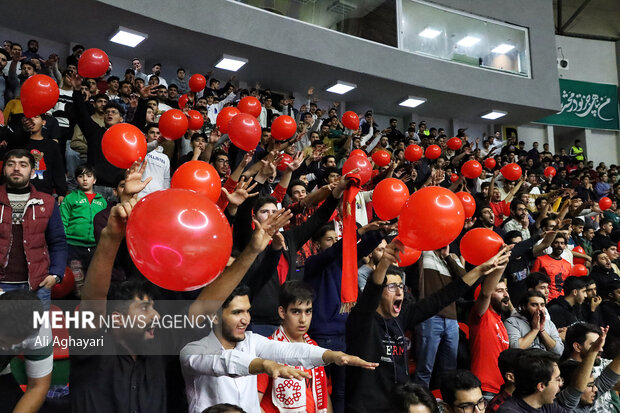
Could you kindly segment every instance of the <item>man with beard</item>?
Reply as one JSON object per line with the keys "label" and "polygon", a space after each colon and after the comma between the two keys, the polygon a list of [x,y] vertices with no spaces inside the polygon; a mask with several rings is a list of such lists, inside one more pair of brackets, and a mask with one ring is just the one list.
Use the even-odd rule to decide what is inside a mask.
{"label": "man with beard", "polygon": [[503,230],[507,232],[512,231],[520,231],[522,238],[522,240],[526,240],[530,238],[529,223],[527,204],[520,200],[521,199],[517,199],[510,203],[510,210],[511,214],[510,218],[503,222]]}
{"label": "man with beard", "polygon": [[510,343],[510,347],[523,349],[536,348],[556,353],[558,356],[562,354],[564,347],[556,327],[549,317],[546,311],[545,297],[540,293],[536,291],[528,291],[522,299],[516,312],[504,322],[508,335]]}
{"label": "man with beard", "polygon": [[555,299],[562,294],[562,289],[564,281],[569,275],[571,271],[571,264],[561,257],[567,242],[565,234],[557,234],[552,244],[551,243],[552,253],[542,256],[541,256],[536,259],[532,268],[532,272],[542,272],[547,274],[550,278],[551,282],[549,286],[549,300]]}
{"label": "man with beard", "polygon": [[246,331],[251,319],[250,312],[250,289],[245,285],[240,285],[234,289],[221,306],[220,326],[203,339],[188,344],[182,350],[180,356],[191,413],[200,413],[207,407],[217,403],[232,402],[241,407],[249,413],[257,413],[261,412],[257,390],[257,374],[266,373],[269,377],[301,380],[313,378],[306,371],[283,365],[279,363],[302,367],[309,369],[334,363],[341,366],[348,365],[373,370],[378,365],[341,352],[328,350],[311,344],[275,341],[254,333]]}
{"label": "man with beard", "polygon": [[601,314],[604,325],[610,325],[610,333],[618,342],[618,337],[620,337],[620,317],[617,315],[620,314],[620,280],[615,280],[606,283],[602,289],[602,295],[604,299],[600,306]]}
{"label": "man with beard", "polygon": [[147,75],[147,82],[152,78],[150,77],[156,76],[159,80],[159,85],[164,85],[167,89],[168,85],[166,81],[161,75],[161,63],[155,63],[152,67],[152,74]]}
{"label": "man with beard", "polygon": [[489,229],[495,232],[499,235],[503,237],[505,233],[504,231],[495,225],[495,216],[494,212],[492,208],[489,204],[484,201],[480,202],[482,203],[476,205],[476,219],[475,227],[477,227]]}
{"label": "man with beard", "polygon": [[590,276],[596,283],[599,290],[603,288],[604,284],[610,281],[615,280],[620,280],[620,277],[614,272],[611,261],[609,257],[605,252],[598,250],[593,253],[592,256],[593,267],[592,267],[590,272]]}
{"label": "man with beard", "polygon": [[509,340],[507,332],[502,320],[509,317],[513,309],[507,287],[506,279],[500,273],[492,277],[487,277],[484,281],[469,316],[470,338],[471,370],[482,383],[481,388],[486,399],[490,400],[494,395],[499,394],[503,379],[497,364],[497,360],[501,352],[509,348]]}
{"label": "man with beard", "polygon": [[349,367],[346,372],[346,412],[391,412],[396,411],[391,393],[394,386],[409,381],[408,358],[404,331],[414,329],[417,324],[431,317],[462,295],[483,275],[497,279],[504,270],[510,255],[510,248],[503,248],[496,256],[465,274],[462,278],[457,278],[437,292],[419,301],[405,300],[402,271],[392,265],[397,261],[396,255],[405,248],[398,240],[393,240],[384,250],[382,257],[348,318],[346,333],[348,351],[362,358],[380,362],[379,366],[372,374],[359,368]]}

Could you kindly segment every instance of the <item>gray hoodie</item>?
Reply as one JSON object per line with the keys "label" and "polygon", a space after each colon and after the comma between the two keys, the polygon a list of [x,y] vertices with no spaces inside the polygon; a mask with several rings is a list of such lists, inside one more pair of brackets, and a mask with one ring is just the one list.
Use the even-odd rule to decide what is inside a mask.
{"label": "gray hoodie", "polygon": [[[531,331],[531,327],[529,321],[517,311],[514,311],[512,315],[504,322],[509,338],[510,348],[519,348],[519,339],[525,336]],[[545,308],[546,315],[545,320],[545,330],[556,343],[555,348],[548,350],[537,335],[530,347],[552,352],[558,355],[562,355],[564,349],[564,345],[560,337],[557,329]]]}

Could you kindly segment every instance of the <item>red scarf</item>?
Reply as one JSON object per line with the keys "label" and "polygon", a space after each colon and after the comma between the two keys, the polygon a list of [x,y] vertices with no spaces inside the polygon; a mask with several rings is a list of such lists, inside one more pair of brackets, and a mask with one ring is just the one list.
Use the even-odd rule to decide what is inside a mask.
{"label": "red scarf", "polygon": [[[294,413],[306,413],[306,385],[304,380],[277,378],[272,381],[272,402],[279,410]],[[327,381],[324,367],[320,366],[313,369],[309,370],[312,375],[312,391],[314,398],[315,409],[316,413],[326,413],[328,406],[328,392]],[[283,342],[290,342],[281,325],[272,335],[271,339]],[[312,345],[318,345],[306,332],[303,337],[306,343]],[[304,370],[301,366],[295,368]]]}
{"label": "red scarf", "polygon": [[342,272],[341,291],[341,313],[349,313],[357,301],[358,289],[357,245],[356,206],[355,202],[356,197],[361,187],[360,183],[361,181],[359,173],[347,176],[348,183],[347,188],[344,192],[342,209],[343,221],[343,232],[342,236],[343,256]]}

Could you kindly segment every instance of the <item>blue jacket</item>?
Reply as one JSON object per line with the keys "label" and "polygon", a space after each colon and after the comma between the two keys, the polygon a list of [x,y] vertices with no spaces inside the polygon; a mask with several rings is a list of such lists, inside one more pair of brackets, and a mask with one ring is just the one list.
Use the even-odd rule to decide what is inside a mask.
{"label": "blue jacket", "polygon": [[[345,334],[345,326],[348,315],[347,313],[340,313],[341,301],[342,257],[342,239],[330,248],[316,255],[309,257],[305,262],[304,280],[313,287],[315,297],[313,301],[313,314],[312,321],[309,331],[309,336],[332,336]],[[380,231],[369,231],[360,237],[357,246],[358,259],[370,254],[381,242],[383,237]]]}

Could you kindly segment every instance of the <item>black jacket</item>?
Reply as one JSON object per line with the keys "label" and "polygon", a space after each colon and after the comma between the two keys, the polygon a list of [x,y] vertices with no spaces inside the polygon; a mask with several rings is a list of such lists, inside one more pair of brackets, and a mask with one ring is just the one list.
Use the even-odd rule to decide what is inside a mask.
{"label": "black jacket", "polygon": [[109,163],[103,154],[102,147],[102,138],[107,128],[98,125],[91,117],[83,97],[80,91],[74,91],[73,96],[77,122],[81,129],[87,141],[88,146],[87,155],[87,163],[95,168],[97,175],[97,184],[108,187],[114,187],[114,182],[117,175],[124,171]]}
{"label": "black jacket", "polygon": [[347,320],[346,337],[347,352],[370,362],[378,362],[379,366],[373,371],[347,366],[346,377],[346,412],[393,412],[398,410],[393,404],[393,391],[396,386],[409,380],[405,334],[405,330],[411,330],[419,323],[435,315],[443,308],[465,294],[470,287],[457,277],[453,282],[430,296],[415,303],[411,301],[403,303],[402,311],[398,317],[385,319],[377,313],[376,309],[380,302],[383,286],[375,284],[370,278]]}

